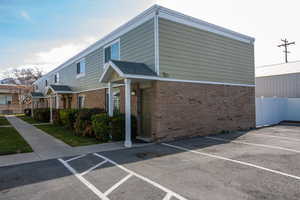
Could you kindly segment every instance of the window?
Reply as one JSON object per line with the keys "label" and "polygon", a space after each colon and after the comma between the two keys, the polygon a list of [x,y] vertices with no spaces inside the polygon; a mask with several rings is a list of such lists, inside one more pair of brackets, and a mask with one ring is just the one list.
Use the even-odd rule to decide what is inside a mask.
{"label": "window", "polygon": [[48,80],[45,80],[45,85],[47,88],[48,84]]}
{"label": "window", "polygon": [[85,60],[82,60],[76,64],[77,70],[77,78],[81,77],[85,75]]}
{"label": "window", "polygon": [[[120,109],[120,89],[118,88],[113,88],[113,101],[114,111],[119,111]],[[109,96],[108,91],[107,89],[106,96],[106,105],[105,105],[107,112],[109,109]]]}
{"label": "window", "polygon": [[2,95],[0,95],[0,105],[7,105],[12,104],[12,96]]}
{"label": "window", "polygon": [[84,96],[78,96],[78,108],[80,109],[84,107]]}
{"label": "window", "polygon": [[115,42],[109,45],[104,48],[104,57],[105,63],[109,62],[109,60],[119,60],[120,58],[120,42],[118,41]]}
{"label": "window", "polygon": [[59,73],[56,73],[54,76],[54,83],[59,83]]}

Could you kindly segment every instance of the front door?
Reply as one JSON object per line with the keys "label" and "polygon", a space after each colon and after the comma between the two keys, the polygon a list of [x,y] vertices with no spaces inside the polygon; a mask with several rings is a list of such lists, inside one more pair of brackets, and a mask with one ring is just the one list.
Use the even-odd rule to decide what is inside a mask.
{"label": "front door", "polygon": [[141,92],[141,131],[140,136],[141,138],[150,139],[151,137],[151,88],[147,89],[142,89]]}

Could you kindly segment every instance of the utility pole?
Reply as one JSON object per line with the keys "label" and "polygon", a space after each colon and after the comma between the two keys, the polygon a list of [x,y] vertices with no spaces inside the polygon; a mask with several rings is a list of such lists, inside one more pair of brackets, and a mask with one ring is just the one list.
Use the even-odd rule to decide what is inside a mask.
{"label": "utility pole", "polygon": [[288,46],[296,43],[294,42],[288,42],[288,40],[286,39],[282,39],[280,40],[284,43],[277,46],[279,47],[283,47],[286,49],[283,51],[285,54],[285,63],[288,63],[287,54],[290,53],[287,49]]}

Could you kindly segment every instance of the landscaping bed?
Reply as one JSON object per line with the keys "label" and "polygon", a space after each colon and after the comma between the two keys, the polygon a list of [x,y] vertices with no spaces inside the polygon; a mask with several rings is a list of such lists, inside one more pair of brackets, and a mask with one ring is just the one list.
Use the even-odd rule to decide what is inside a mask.
{"label": "landscaping bed", "polygon": [[10,125],[10,124],[7,119],[3,116],[0,116],[0,126],[9,125]]}
{"label": "landscaping bed", "polygon": [[32,152],[32,148],[29,145],[21,136],[13,127],[1,127],[0,130],[0,155],[5,155],[19,153]]}
{"label": "landscaping bed", "polygon": [[[115,112],[113,116],[109,116],[103,109],[95,108],[89,109],[83,108],[85,109],[53,109],[53,124],[46,124],[41,125],[37,124],[34,126],[72,146],[80,146],[103,143],[117,141],[121,141],[125,139],[125,114]],[[41,109],[35,109],[33,114],[34,118],[32,119],[27,112],[26,118],[27,122],[29,121],[35,121],[35,123],[44,122],[49,122],[50,118],[50,110],[46,108]],[[136,120],[134,116],[132,116],[132,139],[135,139],[136,131]]]}
{"label": "landscaping bed", "polygon": [[90,137],[84,136],[86,137],[75,135],[73,130],[71,130],[59,125],[54,125],[50,124],[48,125],[34,125],[38,128],[58,139],[61,140],[67,144],[71,146],[82,146],[96,144],[102,143],[94,137]]}
{"label": "landscaping bed", "polygon": [[35,120],[31,117],[24,115],[21,115],[17,116],[17,117],[30,124],[37,124],[42,122],[40,122]]}

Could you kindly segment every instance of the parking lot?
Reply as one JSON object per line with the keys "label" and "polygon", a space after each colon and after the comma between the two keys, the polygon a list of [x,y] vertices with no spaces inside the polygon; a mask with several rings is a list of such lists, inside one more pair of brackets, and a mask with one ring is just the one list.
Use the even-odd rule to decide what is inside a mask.
{"label": "parking lot", "polygon": [[103,152],[66,158],[62,158],[0,168],[0,199],[8,200],[13,199],[23,200],[36,199],[65,199],[80,200],[84,199],[125,200],[159,200],[238,199],[300,199],[300,126],[279,125],[245,132],[216,135],[205,137],[199,137],[183,140],[123,150]]}

